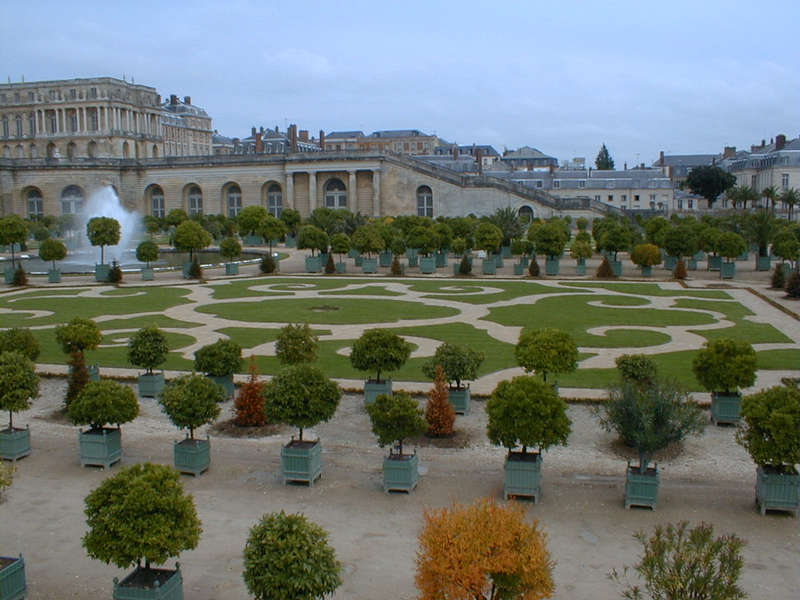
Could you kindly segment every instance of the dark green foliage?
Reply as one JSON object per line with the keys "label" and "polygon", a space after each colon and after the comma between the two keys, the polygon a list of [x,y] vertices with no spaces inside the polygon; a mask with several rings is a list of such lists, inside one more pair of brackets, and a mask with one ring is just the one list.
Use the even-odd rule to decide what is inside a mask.
{"label": "dark green foliage", "polygon": [[435,236],[437,249],[442,251],[446,251],[450,249],[453,238],[453,230],[445,223],[439,222],[434,224],[433,231]]}
{"label": "dark green foliage", "polygon": [[609,390],[609,400],[599,407],[598,414],[602,425],[608,432],[616,432],[626,444],[636,449],[639,456],[639,468],[642,473],[646,472],[647,466],[654,453],[665,448],[672,443],[679,442],[689,435],[701,433],[705,426],[705,416],[699,406],[691,400],[688,393],[672,382],[656,380],[649,386],[643,386],[633,382],[625,381]]}
{"label": "dark green foliage", "polygon": [[461,382],[476,379],[480,366],[485,359],[485,355],[468,347],[448,343],[444,343],[438,346],[432,359],[425,363],[422,368],[423,373],[431,379],[435,379],[437,365],[442,365],[447,382],[454,382],[457,388],[461,389]]}
{"label": "dark green foliage", "polygon": [[117,284],[121,282],[123,278],[123,273],[121,267],[115,260],[109,270],[108,281],[111,283]]}
{"label": "dark green foliage", "polygon": [[89,319],[80,317],[75,317],[67,324],[57,326],[55,332],[57,342],[61,345],[63,352],[68,354],[77,351],[82,353],[87,350],[95,350],[102,340],[102,334],[99,328],[95,322]]}
{"label": "dark green foliage", "polygon": [[487,218],[488,222],[498,227],[502,234],[502,244],[505,246],[509,245],[513,239],[521,237],[523,233],[523,225],[519,217],[517,210],[511,207],[498,208],[494,213]]}
{"label": "dark green foliage", "polygon": [[340,255],[340,261],[344,254],[348,253],[351,247],[351,241],[349,237],[346,233],[340,232],[331,237],[331,252]]}
{"label": "dark green foliage", "polygon": [[183,209],[177,208],[169,211],[166,217],[166,222],[169,226],[176,227],[185,221],[189,219],[188,213]]}
{"label": "dark green foliage", "polygon": [[276,264],[274,258],[269,254],[264,254],[259,265],[259,270],[264,274],[270,274],[274,272],[276,268]]}
{"label": "dark green foliage", "polygon": [[189,277],[195,279],[201,279],[203,274],[202,269],[195,258],[191,263],[188,273]]}
{"label": "dark green foliage", "polygon": [[659,248],[654,244],[639,244],[633,248],[631,255],[631,259],[633,263],[641,267],[651,267],[660,263],[661,263],[661,254]]}
{"label": "dark green foliage", "polygon": [[800,298],[800,273],[796,270],[790,274],[787,280],[785,289],[788,297],[793,298]]}
{"label": "dark green foliage", "polygon": [[329,253],[324,267],[324,272],[327,274],[332,274],[336,273],[336,266],[335,266],[332,253]]}
{"label": "dark green foliage", "polygon": [[719,339],[706,342],[693,360],[692,369],[697,379],[704,388],[712,392],[719,392],[732,393],[739,389],[749,387],[755,383],[757,364],[755,351],[749,343],[736,341],[731,339]]}
{"label": "dark green foliage", "polygon": [[366,225],[356,230],[352,237],[351,245],[358,250],[361,254],[365,254],[369,257],[375,253],[381,252],[385,247],[385,243],[380,231],[375,225]]}
{"label": "dark green foliage", "polygon": [[720,255],[731,260],[737,257],[747,250],[747,245],[743,237],[737,233],[729,231],[727,231],[720,234],[717,240],[718,251]]}
{"label": "dark green foliage", "polygon": [[128,346],[128,361],[135,366],[147,369],[147,374],[152,374],[152,369],[163,363],[166,359],[169,349],[166,339],[162,332],[155,326],[151,326],[139,329],[129,341]]}
{"label": "dark green foliage", "polygon": [[684,260],[679,260],[673,270],[672,275],[673,279],[680,280],[685,280],[688,274]]}
{"label": "dark green foliage", "polygon": [[789,474],[795,472],[794,465],[800,463],[800,391],[797,387],[776,386],[756,394],[745,396],[742,402],[742,421],[737,432],[737,441],[747,449],[756,464],[763,466],[771,466],[782,469]]}
{"label": "dark green foliage", "polygon": [[72,402],[89,381],[89,374],[86,366],[84,353],[77,351],[71,353],[67,361],[69,367],[68,386],[65,398],[65,406],[68,408]]}
{"label": "dark green foliage", "polygon": [[771,288],[776,289],[783,289],[786,284],[786,279],[784,270],[782,264],[776,264],[774,268],[773,273],[771,279]]}
{"label": "dark green foliage", "polygon": [[13,429],[13,412],[29,409],[31,399],[35,398],[39,392],[39,382],[33,362],[21,352],[13,351],[2,351],[0,355],[0,410],[9,412],[9,430]]}
{"label": "dark green foliage", "polygon": [[24,245],[28,232],[25,223],[17,214],[12,214],[8,216],[0,219],[0,245],[11,247],[11,266],[14,267],[16,265],[14,252],[14,244]]}
{"label": "dark green foliage", "polygon": [[318,344],[318,338],[313,333],[307,322],[303,324],[288,324],[281,329],[277,339],[275,347],[276,355],[280,363],[284,365],[291,365],[315,361],[317,356]]}
{"label": "dark green foliage", "polygon": [[44,261],[52,261],[52,268],[55,269],[55,261],[64,259],[67,254],[67,249],[65,245],[62,241],[53,238],[49,238],[42,242],[39,248],[39,257]]}
{"label": "dark green foliage", "polygon": [[297,231],[297,226],[301,222],[302,218],[299,212],[293,209],[285,208],[281,212],[280,219],[286,226],[290,234],[294,235]]}
{"label": "dark green foliage", "polygon": [[587,241],[578,241],[577,239],[571,244],[570,252],[571,256],[577,260],[580,259],[588,259],[593,256],[593,252],[591,244]]}
{"label": "dark green foliage", "polygon": [[557,257],[562,253],[569,239],[569,235],[568,230],[565,234],[564,228],[557,222],[548,222],[537,228],[533,240],[537,253],[543,254],[552,257]]}
{"label": "dark green foliage", "polygon": [[437,249],[438,245],[436,234],[430,226],[419,225],[411,229],[406,240],[407,247],[419,249],[420,254],[428,256]]}
{"label": "dark green foliage", "polygon": [[242,249],[241,243],[235,237],[227,237],[220,242],[220,254],[229,260],[231,260],[241,255]]}
{"label": "dark green foliage", "polygon": [[687,521],[676,524],[658,525],[649,539],[643,530],[633,535],[643,546],[643,555],[634,568],[639,578],[644,581],[643,587],[628,584],[623,580],[628,568],[621,574],[615,570],[609,575],[612,580],[626,585],[622,597],[628,600],[744,600],[748,597],[738,584],[744,562],[741,551],[746,542],[734,535],[730,535],[714,538],[712,525],[704,523],[690,529]]}
{"label": "dark green foliage", "polygon": [[381,372],[390,372],[395,371],[402,367],[409,358],[412,346],[402,338],[391,331],[386,329],[373,329],[364,332],[358,340],[353,344],[350,359],[352,366],[356,369],[362,371],[376,371],[376,380],[380,381]]}
{"label": "dark green foliage", "polygon": [[176,227],[173,238],[175,247],[180,251],[189,252],[191,262],[194,257],[194,252],[207,247],[212,243],[212,235],[207,231],[198,223],[192,220],[185,220]]}
{"label": "dark green foliage", "polygon": [[586,230],[589,224],[589,220],[587,218],[583,217],[579,217],[576,221],[576,225],[578,230],[582,232]]}
{"label": "dark green foliage", "polygon": [[486,406],[488,417],[487,434],[490,441],[494,444],[508,448],[509,452],[517,446],[522,446],[523,454],[530,447],[542,452],[555,445],[566,445],[571,429],[571,422],[566,413],[567,405],[556,393],[553,387],[534,377],[528,376],[518,376],[509,381],[503,381],[498,384]]}
{"label": "dark green foliage", "polygon": [[502,231],[496,226],[488,222],[481,222],[478,226],[475,232],[475,246],[479,249],[489,252],[496,252],[500,247],[503,237]]}
{"label": "dark green foliage", "polygon": [[618,357],[615,361],[616,366],[623,380],[628,381],[642,385],[650,385],[655,379],[657,375],[657,365],[651,358],[643,354],[626,354]]}
{"label": "dark green foliage", "polygon": [[306,364],[300,364],[287,367],[280,371],[264,388],[266,418],[271,422],[291,425],[299,428],[299,439],[302,440],[303,429],[329,420],[334,415],[341,397],[341,391],[337,384],[329,379],[319,368]]}
{"label": "dark green foliage", "polygon": [[13,278],[12,285],[20,287],[28,284],[27,274],[22,265],[23,264],[19,264],[14,272]]}
{"label": "dark green foliage", "polygon": [[633,234],[629,226],[619,222],[613,221],[603,228],[603,232],[597,241],[598,250],[604,250],[608,252],[612,252],[615,260],[618,252],[628,250],[633,242]]}
{"label": "dark green foliage", "polygon": [[40,344],[28,328],[12,328],[0,331],[0,353],[8,351],[16,351],[21,353],[32,361],[36,361],[40,353]]}
{"label": "dark green foliage", "polygon": [[269,214],[267,214],[261,221],[256,232],[259,235],[265,239],[272,254],[273,241],[281,238],[289,231],[284,223],[284,222]]}
{"label": "dark green foliage", "polygon": [[145,240],[138,245],[136,251],[136,258],[141,262],[145,262],[149,268],[150,263],[158,259],[159,251],[158,245],[154,242],[150,240]]}
{"label": "dark green foliage", "polygon": [[757,212],[746,215],[743,225],[744,232],[748,240],[753,243],[758,245],[759,249],[759,256],[767,256],[767,251],[769,244],[778,230],[778,220],[765,210],[762,210]]}
{"label": "dark green foliage", "polygon": [[162,564],[169,558],[196,547],[202,531],[192,496],[184,493],[179,473],[170,466],[145,463],[131,466],[106,479],[85,498],[88,532],[81,538],[89,556],[124,569],[145,560],[145,568],[150,568],[150,563]]}
{"label": "dark green foliage", "polygon": [[468,257],[465,253],[460,260],[459,267],[459,274],[463,276],[467,276],[472,274],[472,264]]}
{"label": "dark green foliage", "polygon": [[370,404],[366,408],[372,423],[372,431],[378,438],[379,447],[383,447],[397,443],[399,455],[403,456],[403,440],[410,437],[415,437],[424,433],[427,428],[423,410],[407,393],[400,392],[392,395],[379,395],[374,403]]}
{"label": "dark green foliage", "polygon": [[716,166],[702,166],[694,167],[689,173],[684,184],[690,191],[707,199],[710,208],[720,194],[733,187],[736,183],[736,179],[734,175]]}
{"label": "dark green foliage", "polygon": [[169,382],[164,388],[159,399],[163,409],[175,426],[179,428],[188,428],[192,440],[195,428],[212,422],[219,416],[220,410],[219,404],[227,399],[227,393],[223,387],[206,377],[192,374],[182,376]]}
{"label": "dark green foliage", "polygon": [[241,346],[237,343],[229,339],[221,339],[214,343],[204,346],[195,352],[195,369],[208,375],[215,376],[223,376],[230,375],[239,371],[242,366],[242,359]]}
{"label": "dark green foliage", "polygon": [[610,263],[607,257],[604,257],[596,272],[596,277],[602,279],[617,278],[613,271]]}
{"label": "dark green foliage", "polygon": [[261,223],[267,216],[267,211],[263,206],[257,205],[252,205],[242,208],[236,219],[241,232],[250,235],[255,235],[260,227]]}
{"label": "dark green foliage", "polygon": [[328,533],[299,513],[287,515],[282,511],[263,516],[260,522],[251,528],[244,550],[244,570],[243,577],[248,590],[257,600],[317,600],[332,594],[341,584],[341,565],[336,559],[334,549],[328,544]]}
{"label": "dark green foliage", "polygon": [[613,170],[615,165],[614,161],[609,152],[605,144],[603,144],[595,160],[595,167],[599,170]]}
{"label": "dark green foliage", "polygon": [[777,232],[773,238],[772,253],[785,261],[789,261],[796,262],[800,256],[800,240],[798,240],[797,231],[786,228]]}
{"label": "dark green foliage", "polygon": [[305,225],[300,229],[297,242],[298,249],[310,249],[313,257],[316,250],[323,252],[327,250],[329,243],[329,237],[327,233],[321,229],[312,225]]}
{"label": "dark green foliage", "polygon": [[100,246],[101,250],[101,265],[104,261],[104,246],[114,246],[119,243],[121,232],[121,227],[117,220],[110,217],[93,217],[87,222],[86,231],[88,238],[92,246]]}
{"label": "dark green foliage", "polygon": [[528,271],[529,276],[537,279],[540,275],[540,268],[536,259],[535,256],[532,256],[529,264]]}
{"label": "dark green foliage", "polygon": [[511,245],[511,250],[513,255],[519,256],[526,255],[530,255],[534,248],[535,247],[533,242],[525,238],[514,239]]}
{"label": "dark green foliage", "polygon": [[100,428],[107,424],[120,424],[129,422],[135,419],[139,413],[139,406],[135,394],[131,388],[112,380],[103,380],[87,383],[74,400],[68,405],[68,416],[75,425],[90,425],[94,429]]}
{"label": "dark green foliage", "polygon": [[547,373],[568,373],[573,371],[577,368],[578,350],[571,336],[563,331],[551,328],[545,328],[522,333],[515,348],[515,357],[519,365],[529,372],[536,372],[547,382]]}
{"label": "dark green foliage", "polygon": [[697,237],[693,228],[688,224],[681,224],[676,226],[671,227],[664,232],[663,241],[665,251],[671,256],[679,258],[693,255],[697,250],[698,246]]}

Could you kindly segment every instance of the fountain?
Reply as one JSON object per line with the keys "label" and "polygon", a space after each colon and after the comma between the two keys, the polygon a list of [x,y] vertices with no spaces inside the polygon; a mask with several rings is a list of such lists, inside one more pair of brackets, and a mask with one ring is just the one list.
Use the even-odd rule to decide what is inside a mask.
{"label": "fountain", "polygon": [[110,217],[115,219],[120,223],[121,235],[118,245],[105,247],[105,258],[108,263],[116,261],[122,266],[136,262],[135,255],[135,249],[141,239],[143,231],[143,223],[141,215],[134,211],[129,211],[123,206],[112,186],[106,185],[91,194],[75,221],[77,230],[80,236],[80,246],[70,255],[85,256],[89,261],[86,266],[92,266],[95,261],[90,261],[93,255],[99,262],[100,248],[91,246],[86,235],[86,225],[92,217]]}

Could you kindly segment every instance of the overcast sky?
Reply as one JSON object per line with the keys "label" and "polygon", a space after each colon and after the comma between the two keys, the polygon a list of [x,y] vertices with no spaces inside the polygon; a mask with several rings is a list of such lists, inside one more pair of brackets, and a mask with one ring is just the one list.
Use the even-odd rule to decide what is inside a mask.
{"label": "overcast sky", "polygon": [[0,62],[11,82],[98,76],[125,77],[156,88],[161,95],[189,96],[212,116],[215,128],[229,137],[245,137],[253,125],[283,128],[292,121],[316,136],[319,130],[419,129],[459,144],[489,143],[500,152],[528,144],[562,160],[581,155],[592,161],[605,141],[618,166],[654,161],[660,149],[672,153],[719,153],[724,145],[744,147],[783,132],[791,139],[800,133],[800,1],[734,1],[538,2],[532,1],[384,2],[222,1],[53,2],[5,1],[0,26]]}

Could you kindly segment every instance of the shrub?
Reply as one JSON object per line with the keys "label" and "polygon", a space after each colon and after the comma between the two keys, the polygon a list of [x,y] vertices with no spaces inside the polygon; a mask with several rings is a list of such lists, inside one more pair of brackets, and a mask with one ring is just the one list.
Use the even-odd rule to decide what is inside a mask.
{"label": "shrub", "polygon": [[276,264],[274,259],[271,255],[267,254],[262,256],[259,266],[261,273],[266,274],[270,274],[274,272],[276,268]]}
{"label": "shrub", "polygon": [[281,329],[275,345],[276,355],[280,363],[284,365],[288,365],[299,364],[305,362],[313,362],[316,360],[318,347],[318,337],[313,334],[307,322],[303,324],[288,324]]}
{"label": "shrub", "polygon": [[35,366],[29,358],[20,352],[14,351],[0,352],[0,410],[9,412],[8,431],[13,431],[13,413],[28,409],[32,398],[38,397],[39,389],[39,379],[35,372]]}
{"label": "shrub", "polygon": [[224,376],[231,375],[241,369],[242,365],[241,346],[237,343],[228,339],[221,339],[214,343],[204,346],[195,352],[195,369],[208,375],[213,376]]}
{"label": "shrub", "polygon": [[515,348],[515,356],[518,364],[528,372],[537,372],[546,383],[548,373],[566,373],[574,371],[577,367],[578,353],[577,347],[569,334],[558,329],[546,328],[522,333]]}
{"label": "shrub", "polygon": [[788,473],[796,473],[794,466],[800,462],[800,390],[796,387],[776,386],[756,394],[745,396],[742,402],[742,421],[737,432],[737,440],[750,454],[756,464],[782,470]]}
{"label": "shrub", "polygon": [[418,436],[426,431],[426,423],[423,417],[423,411],[415,400],[405,393],[397,393],[393,395],[382,394],[377,397],[375,402],[365,407],[372,423],[372,431],[378,438],[378,443],[381,448],[396,443],[399,455],[403,457],[403,442],[405,438]]}
{"label": "shrub", "polygon": [[386,329],[373,329],[364,332],[358,340],[353,344],[350,359],[352,365],[356,370],[365,371],[376,371],[376,381],[380,382],[381,373],[395,371],[402,367],[409,358],[412,346],[401,337]]}
{"label": "shrub", "polygon": [[85,362],[84,351],[96,349],[102,340],[102,334],[96,323],[92,320],[80,317],[75,317],[67,324],[57,326],[55,332],[57,342],[61,345],[63,352],[70,355],[68,362],[70,366],[65,404],[69,406],[86,384],[89,378]]}
{"label": "shrub", "polygon": [[190,439],[194,439],[194,429],[203,425],[210,423],[218,417],[220,410],[218,403],[225,401],[227,397],[227,393],[224,388],[206,377],[192,374],[182,376],[169,382],[162,391],[159,401],[164,411],[176,427],[189,429]]}
{"label": "shrub", "polygon": [[793,298],[800,298],[800,272],[796,271],[793,271],[787,280],[785,289],[788,297]]}
{"label": "shrub", "polygon": [[653,244],[639,244],[634,247],[631,253],[631,259],[633,263],[641,267],[651,267],[660,263],[661,263],[661,253],[659,247]]}
{"label": "shrub", "polygon": [[626,354],[616,358],[615,363],[622,379],[628,381],[642,385],[649,385],[654,381],[657,375],[657,365],[651,358],[643,354]]}
{"label": "shrub", "polygon": [[243,577],[248,590],[257,600],[315,600],[333,593],[341,584],[341,565],[336,559],[334,549],[328,544],[328,534],[319,526],[309,521],[305,516],[298,514],[287,515],[282,511],[263,516],[259,523],[251,528],[244,550],[244,570]]}
{"label": "shrub", "polygon": [[[657,599],[744,600],[748,597],[737,584],[743,565],[742,548],[745,542],[734,535],[713,538],[713,525],[703,523],[690,529],[687,521],[676,524],[657,525],[649,539],[643,530],[633,536],[644,546],[641,560],[634,567],[639,579],[643,580],[644,594],[639,585],[627,585],[622,596],[630,600]],[[613,570],[609,578],[622,584],[628,567],[620,574]]]}
{"label": "shrub", "polygon": [[740,342],[730,339],[719,339],[706,342],[693,360],[692,369],[699,383],[708,391],[732,394],[738,389],[752,386],[755,382],[757,365],[756,353],[750,344],[746,342]]}
{"label": "shrub", "polygon": [[771,289],[784,289],[786,283],[786,279],[784,270],[782,264],[776,264],[771,278]]}
{"label": "shrub", "polygon": [[577,260],[591,258],[593,254],[593,251],[590,243],[586,241],[581,241],[576,239],[570,247],[570,253],[572,257]]}
{"label": "shrub", "polygon": [[74,425],[90,425],[92,429],[99,429],[108,424],[114,424],[119,425],[133,420],[139,415],[139,405],[133,390],[129,387],[111,380],[103,380],[87,383],[75,399],[68,407],[68,416]]}
{"label": "shrub", "polygon": [[121,283],[123,278],[123,273],[121,268],[119,264],[115,261],[114,261],[109,271],[108,280],[110,283],[117,284]]}
{"label": "shrub", "polygon": [[326,263],[323,271],[327,274],[331,274],[336,273],[336,269],[333,258],[333,253],[328,254]]}
{"label": "shrub", "polygon": [[552,571],[554,566],[546,546],[546,535],[540,529],[536,520],[528,522],[525,508],[516,504],[501,505],[491,499],[481,499],[469,506],[454,504],[450,507],[425,511],[423,529],[419,537],[420,548],[417,554],[416,584],[421,593],[420,600],[438,600],[445,598],[470,600],[529,599],[549,598],[554,590]]}
{"label": "shrub", "polygon": [[528,273],[530,277],[538,278],[540,275],[540,268],[537,261],[535,256],[532,256],[529,265],[528,269]]}
{"label": "shrub", "polygon": [[468,256],[466,254],[462,256],[459,265],[459,274],[463,276],[467,276],[472,274],[472,264]]}
{"label": "shrub", "polygon": [[67,248],[62,241],[55,239],[47,239],[42,242],[39,248],[39,257],[44,261],[48,261],[52,262],[52,268],[55,269],[55,261],[64,259],[67,254]]}
{"label": "shrub", "polygon": [[436,365],[436,369],[434,382],[434,386],[429,393],[429,399],[425,411],[425,419],[427,423],[427,435],[434,437],[441,437],[451,435],[456,416],[452,405],[449,400],[449,393],[445,376],[444,370],[441,365]]}
{"label": "shrub", "polygon": [[471,348],[448,343],[444,343],[438,346],[432,359],[421,366],[424,374],[434,380],[438,375],[439,366],[443,369],[447,381],[454,382],[457,389],[461,389],[461,382],[476,379],[479,368],[485,357],[483,353],[475,351]]}
{"label": "shrub", "polygon": [[198,223],[192,220],[185,220],[176,227],[174,234],[174,242],[176,249],[184,252],[189,251],[189,255],[190,261],[194,262],[194,252],[207,247],[212,243],[212,236]]}
{"label": "shrub", "polygon": [[14,272],[13,278],[12,285],[21,287],[28,284],[28,280],[27,275],[22,265],[21,264],[17,266]]}
{"label": "shrub", "polygon": [[596,278],[603,279],[616,278],[609,261],[607,257],[604,257],[596,272]]}
{"label": "shrub", "polygon": [[677,263],[674,269],[672,275],[674,279],[679,280],[685,280],[688,274],[687,272],[686,265],[682,259],[677,262]]}
{"label": "shrub", "polygon": [[16,471],[16,466],[12,463],[6,463],[6,461],[0,461],[0,502],[2,502],[5,490],[10,487],[13,481],[13,477]]}
{"label": "shrub", "polygon": [[0,331],[0,353],[7,351],[16,351],[21,353],[32,361],[36,361],[40,353],[40,346],[38,341],[31,332],[29,328],[13,328]]}
{"label": "shrub", "polygon": [[92,246],[100,246],[101,250],[101,264],[104,264],[104,249],[105,245],[114,246],[120,242],[121,230],[120,223],[112,217],[92,217],[87,223],[86,228],[87,236]]}
{"label": "shrub", "polygon": [[234,402],[234,424],[238,426],[249,426],[253,427],[262,426],[266,423],[263,393],[265,383],[258,380],[257,368],[255,357],[251,355],[249,371],[250,375],[248,382],[240,387],[239,393]]}
{"label": "shrub", "polygon": [[227,237],[220,242],[220,254],[229,260],[231,260],[241,255],[242,249],[241,243],[235,237]]}
{"label": "shrub", "polygon": [[128,346],[128,361],[135,366],[147,369],[147,374],[152,375],[152,369],[165,362],[169,349],[166,339],[162,332],[155,325],[139,329],[129,341]]}
{"label": "shrub", "polygon": [[68,408],[89,381],[89,375],[85,360],[83,353],[77,351],[70,354],[67,363],[69,367],[68,386],[65,398],[65,406]]}
{"label": "shrub", "polygon": [[397,255],[395,255],[392,262],[390,270],[392,276],[398,277],[404,275]]}
{"label": "shrub", "polygon": [[145,240],[138,245],[136,251],[136,257],[138,261],[145,262],[148,268],[150,267],[150,263],[158,259],[159,251],[158,245],[154,242],[150,240]]}
{"label": "shrub", "polygon": [[189,277],[193,279],[201,279],[203,275],[202,269],[196,259],[191,262],[188,272]]}

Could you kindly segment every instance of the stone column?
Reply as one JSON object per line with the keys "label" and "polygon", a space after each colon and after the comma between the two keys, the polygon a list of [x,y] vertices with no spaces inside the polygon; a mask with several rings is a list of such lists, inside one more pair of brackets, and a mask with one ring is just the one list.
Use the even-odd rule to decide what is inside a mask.
{"label": "stone column", "polygon": [[88,132],[87,111],[85,107],[81,107],[80,112],[81,110],[81,115],[83,126],[81,129],[82,132]]}
{"label": "stone column", "polygon": [[377,217],[381,215],[380,186],[381,182],[380,171],[381,170],[377,169],[372,171],[373,197],[373,216]]}
{"label": "stone column", "polygon": [[317,184],[316,171],[309,171],[309,211],[312,212],[316,207],[316,200]]}
{"label": "stone column", "polygon": [[60,111],[61,113],[60,109],[56,109],[55,111],[56,123],[55,133],[59,133],[61,130]]}
{"label": "stone column", "polygon": [[356,172],[354,171],[348,171],[349,177],[347,194],[348,204],[348,208],[354,213],[358,211],[358,199],[357,195]]}
{"label": "stone column", "polygon": [[295,209],[294,193],[294,175],[291,171],[286,174],[285,190],[286,194],[286,206],[290,208]]}

